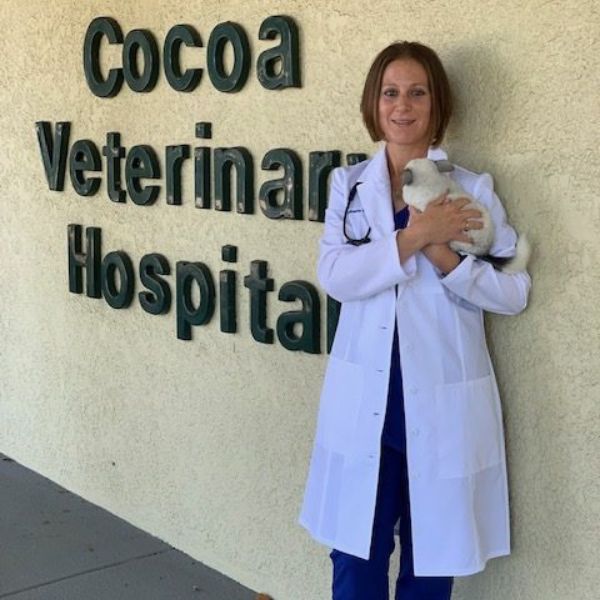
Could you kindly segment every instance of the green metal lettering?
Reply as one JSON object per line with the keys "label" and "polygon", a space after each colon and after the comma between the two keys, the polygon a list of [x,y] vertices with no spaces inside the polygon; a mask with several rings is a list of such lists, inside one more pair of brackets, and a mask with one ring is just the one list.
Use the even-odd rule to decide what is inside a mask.
{"label": "green metal lettering", "polygon": [[123,40],[123,35],[119,24],[113,19],[109,17],[97,17],[89,25],[85,35],[83,52],[84,72],[87,84],[92,93],[99,97],[114,97],[119,93],[123,82],[123,71],[121,67],[110,69],[107,78],[103,78],[100,66],[100,48],[102,37],[106,37],[110,44],[121,44]]}
{"label": "green metal lettering", "polygon": [[196,122],[195,127],[195,134],[196,138],[201,139],[212,139],[212,122]]}
{"label": "green metal lettering", "polygon": [[[219,23],[212,31],[207,46],[207,62],[209,76],[214,87],[218,90],[224,92],[236,92],[242,89],[247,80],[250,67],[250,50],[247,36],[241,26],[232,22]],[[234,63],[230,74],[226,72],[223,59],[226,43],[231,43],[234,54]]]}
{"label": "green metal lettering", "polygon": [[100,177],[95,177],[86,178],[84,172],[89,171],[97,172],[101,170],[101,157],[97,147],[92,141],[87,139],[75,141],[71,149],[69,159],[71,183],[77,194],[84,196],[90,196],[96,194],[100,186]]}
{"label": "green metal lettering", "polygon": [[172,298],[169,284],[159,275],[170,275],[170,266],[168,260],[164,255],[156,253],[151,253],[143,256],[140,262],[139,269],[140,281],[146,287],[148,291],[143,291],[138,294],[138,299],[143,310],[153,315],[164,314],[169,312]]}
{"label": "green metal lettering", "polygon": [[327,295],[327,352],[330,354],[338,324],[341,307],[341,303]]}
{"label": "green metal lettering", "polygon": [[106,144],[102,149],[102,154],[106,157],[107,173],[107,192],[110,199],[114,202],[125,202],[126,196],[126,192],[121,187],[121,160],[126,154],[125,148],[120,145],[120,133],[116,132],[108,132],[106,138]]}
{"label": "green metal lettering", "polygon": [[327,185],[329,175],[333,168],[340,166],[341,154],[339,151],[316,151],[309,154],[309,220],[314,221],[323,222],[327,205],[327,194],[328,190]]}
{"label": "green metal lettering", "polygon": [[69,292],[81,294],[83,290],[83,269],[86,273],[86,296],[94,298],[101,298],[101,229],[94,227],[86,228],[86,251],[83,253],[82,242],[82,226],[77,224],[69,224],[67,229],[68,239]]}
{"label": "green metal lettering", "polygon": [[247,149],[242,147],[233,148],[216,148],[214,152],[214,174],[213,178],[214,184],[215,209],[222,211],[231,211],[231,203],[230,175],[232,166],[236,167],[237,182],[236,186],[237,208],[238,213],[250,214],[254,213],[254,171],[253,158]]}
{"label": "green metal lettering", "polygon": [[[176,287],[177,335],[178,339],[187,340],[192,340],[192,327],[208,323],[214,314],[215,302],[215,289],[212,275],[206,264],[199,262],[193,262],[177,261],[176,266]],[[192,286],[195,282],[198,286],[200,291],[200,301],[197,307],[193,304],[192,293]]]}
{"label": "green metal lettering", "polygon": [[183,161],[189,158],[190,154],[190,145],[178,145],[176,146],[166,146],[166,178],[167,204],[172,205],[181,205],[182,201],[181,192],[181,172]]}
{"label": "green metal lettering", "polygon": [[236,290],[236,272],[232,270],[227,269],[219,271],[220,307],[220,331],[228,333],[235,333],[237,329]]}
{"label": "green metal lettering", "polygon": [[143,187],[139,180],[143,178],[149,178],[156,179],[160,178],[160,170],[157,156],[152,147],[148,145],[140,145],[132,147],[127,156],[126,163],[126,179],[127,189],[132,201],[138,205],[148,205],[154,203],[158,196],[160,190],[160,186],[149,186]]}
{"label": "green metal lettering", "polygon": [[[282,313],[277,320],[277,333],[279,341],[287,350],[300,351],[316,354],[320,353],[320,301],[318,292],[313,285],[305,281],[292,281],[282,285],[278,296],[279,300],[288,302],[300,300],[302,304],[301,310]],[[301,326],[301,335],[294,332],[297,326]]]}
{"label": "green metal lettering", "polygon": [[70,122],[57,122],[53,139],[52,132],[51,123],[46,121],[36,122],[36,131],[46,177],[49,185],[49,189],[55,191],[63,191],[70,132]]}
{"label": "green metal lettering", "polygon": [[[237,275],[235,271],[226,269],[219,272],[219,287],[220,291],[219,295],[220,307],[220,330],[227,333],[235,333],[237,330],[237,314],[236,301]],[[222,261],[233,263],[237,262],[237,247],[232,245],[225,245],[221,247]]]}
{"label": "green metal lettering", "polygon": [[174,90],[184,92],[191,92],[198,86],[203,72],[201,68],[186,69],[183,73],[181,70],[180,55],[181,44],[185,44],[188,47],[202,47],[202,43],[200,35],[192,26],[180,24],[173,27],[169,30],[164,43],[163,64],[166,77],[170,85]]}
{"label": "green metal lettering", "polygon": [[266,261],[256,260],[251,262],[250,269],[250,274],[244,277],[244,286],[250,290],[250,327],[253,338],[258,342],[272,344],[274,334],[273,329],[267,327],[266,322],[267,317],[266,310],[266,293],[274,290],[274,283],[273,279],[267,277],[268,264]]}
{"label": "green metal lettering", "polygon": [[[125,308],[129,306],[133,298],[135,282],[133,266],[130,257],[123,251],[114,251],[106,255],[102,262],[102,292],[106,302],[114,309],[118,309]],[[116,276],[117,272],[119,281],[118,285]]]}
{"label": "green metal lettering", "polygon": [[292,87],[301,87],[300,76],[300,60],[298,27],[292,18],[285,16],[270,16],[262,22],[259,32],[259,40],[270,40],[280,36],[281,40],[279,45],[264,51],[259,55],[257,62],[257,76],[262,86],[271,90]]}
{"label": "green metal lettering", "polygon": [[[209,147],[196,147],[194,150],[194,186],[195,204],[196,208],[210,208],[211,204],[210,191],[210,180],[211,156]],[[212,136],[212,124],[209,122],[197,122],[195,125],[195,134],[198,139],[210,139]]]}
{"label": "green metal lettering", "polygon": [[237,262],[237,246],[231,245],[224,245],[221,250],[222,260],[226,262],[235,263]]}
{"label": "green metal lettering", "polygon": [[[280,167],[284,168],[284,177],[263,183],[259,191],[259,204],[262,211],[266,216],[272,219],[284,218],[291,219],[302,219],[303,212],[302,193],[302,165],[299,157],[292,149],[278,148],[269,151],[264,155],[261,166],[263,170],[274,170]],[[278,201],[278,194],[283,194],[283,199]]]}
{"label": "green metal lettering", "polygon": [[[159,70],[159,55],[157,43],[152,33],[147,30],[139,29],[130,31],[125,38],[123,46],[123,66],[125,79],[130,89],[136,92],[150,92],[155,86],[158,78]],[[140,74],[137,64],[136,58],[137,54],[140,49],[143,55],[143,70]]]}
{"label": "green metal lettering", "polygon": [[350,153],[346,154],[346,164],[349,166],[357,164],[366,160],[367,160],[368,156],[367,154],[363,153]]}

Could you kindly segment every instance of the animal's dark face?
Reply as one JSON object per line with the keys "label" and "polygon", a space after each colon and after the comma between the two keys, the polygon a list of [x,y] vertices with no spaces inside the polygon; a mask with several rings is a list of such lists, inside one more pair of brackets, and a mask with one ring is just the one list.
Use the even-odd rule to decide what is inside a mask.
{"label": "animal's dark face", "polygon": [[438,173],[451,172],[454,168],[452,164],[447,160],[433,161],[426,159],[414,159],[408,163],[407,168],[403,171],[402,178],[402,185],[412,185],[417,180],[417,185],[428,178],[435,179]]}

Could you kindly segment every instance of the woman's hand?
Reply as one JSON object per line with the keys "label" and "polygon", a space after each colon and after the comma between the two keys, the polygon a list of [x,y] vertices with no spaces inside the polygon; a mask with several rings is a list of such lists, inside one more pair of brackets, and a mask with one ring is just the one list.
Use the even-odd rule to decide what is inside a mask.
{"label": "woman's hand", "polygon": [[483,216],[479,210],[463,208],[471,202],[466,198],[459,198],[452,201],[448,199],[447,194],[443,194],[427,205],[425,211],[421,212],[413,207],[409,207],[410,216],[408,228],[415,228],[415,231],[424,242],[424,247],[430,244],[446,244],[453,240],[467,243],[471,241],[466,232],[470,229],[479,229],[483,226],[479,219]]}
{"label": "woman's hand", "polygon": [[482,224],[478,219],[482,216],[479,210],[463,209],[471,201],[465,197],[450,201],[446,192],[428,204],[425,211],[421,212],[411,206],[409,208],[410,217],[408,227],[397,232],[397,242],[400,259],[403,263],[416,252],[422,250],[435,266],[446,273],[453,269],[459,262],[458,255],[451,250],[447,245],[451,240],[470,242],[470,238],[466,235],[465,230],[483,228]]}

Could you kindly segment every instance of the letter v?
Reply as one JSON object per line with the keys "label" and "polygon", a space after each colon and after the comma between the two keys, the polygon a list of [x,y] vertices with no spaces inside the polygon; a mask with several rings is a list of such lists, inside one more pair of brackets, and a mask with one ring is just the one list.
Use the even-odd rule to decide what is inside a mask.
{"label": "letter v", "polygon": [[46,121],[36,122],[36,130],[46,176],[50,190],[59,191],[64,190],[64,181],[66,168],[67,152],[70,134],[70,122],[58,122],[56,125],[54,139],[52,135],[51,123]]}

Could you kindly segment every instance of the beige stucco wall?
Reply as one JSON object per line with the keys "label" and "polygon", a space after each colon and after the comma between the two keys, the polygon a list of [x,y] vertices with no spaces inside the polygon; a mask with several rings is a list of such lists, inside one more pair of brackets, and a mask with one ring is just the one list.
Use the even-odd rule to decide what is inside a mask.
{"label": "beige stucco wall", "polygon": [[[213,122],[212,146],[247,146],[258,162],[267,149],[285,146],[298,150],[307,168],[309,150],[374,151],[359,120],[357,105],[364,75],[375,52],[396,38],[418,39],[438,49],[452,77],[458,101],[457,118],[446,141],[452,159],[472,169],[491,171],[514,225],[528,232],[536,248],[531,268],[534,284],[529,310],[517,318],[489,317],[490,342],[504,399],[510,472],[514,552],[511,557],[492,561],[483,574],[456,581],[456,598],[468,600],[581,600],[594,598],[598,578],[600,341],[600,236],[599,164],[596,149],[600,128],[600,17],[595,0],[481,2],[477,0],[288,2],[179,1],[99,2],[4,0],[0,5],[0,140],[0,340],[0,450],[249,586],[270,592],[276,600],[319,600],[327,597],[329,581],[327,550],[314,544],[296,523],[307,466],[325,357],[299,354],[255,342],[249,333],[247,291],[240,285],[251,259],[267,259],[276,285],[298,278],[315,282],[316,243],[322,226],[311,222],[271,222],[259,212],[252,217],[194,209],[191,163],[184,168],[184,205],[167,207],[163,193],[155,206],[116,205],[107,199],[105,182],[94,198],[77,197],[68,179],[64,193],[48,191],[35,136],[34,121],[72,121],[72,141],[88,137],[101,147],[107,131],[121,131],[123,145],[150,144],[162,156],[166,145],[184,143],[195,145],[194,122]],[[173,93],[162,74],[155,91],[144,95],[124,89],[111,101],[94,97],[85,85],[80,54],[86,27],[96,15],[113,15],[125,31],[147,27],[162,41],[168,29],[179,22],[195,25],[205,42],[218,22],[236,19],[250,35],[253,60],[269,44],[256,40],[260,22],[272,13],[293,15],[301,30],[303,88],[276,93],[263,90],[253,72],[242,93],[228,95],[216,92],[206,77],[194,94]],[[136,264],[146,252],[161,252],[171,260],[201,260],[217,275],[222,243],[238,244],[240,332],[233,336],[219,332],[217,315],[188,342],[176,340],[174,312],[157,318],[143,312],[136,300],[128,310],[114,311],[105,302],[67,292],[66,224],[102,227],[104,252],[123,248]],[[269,294],[269,326],[285,306]],[[186,56],[203,67],[204,51]],[[257,168],[257,185],[272,177]]]}

